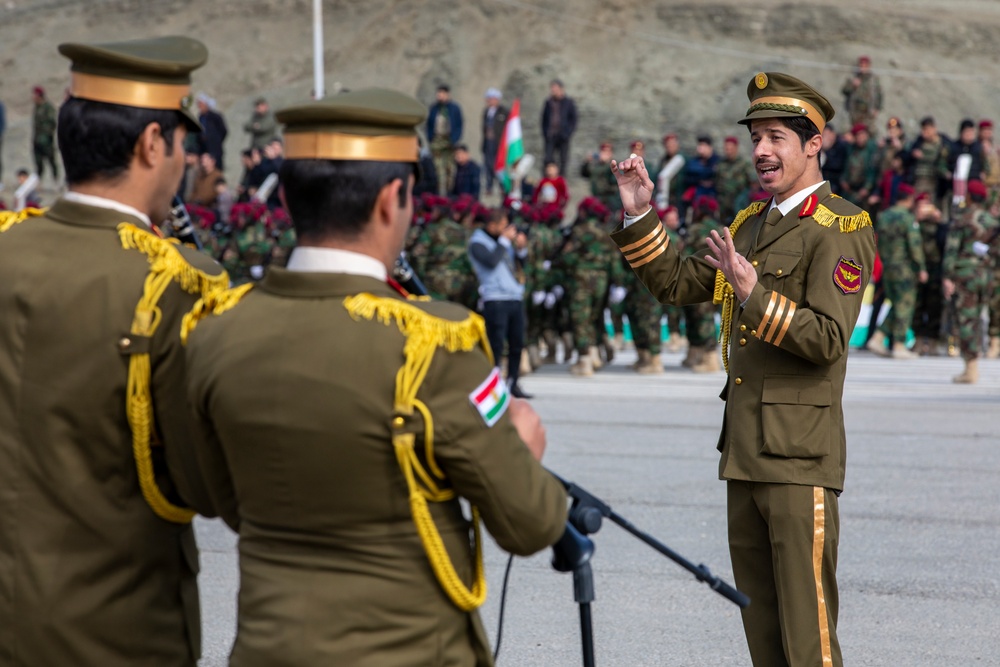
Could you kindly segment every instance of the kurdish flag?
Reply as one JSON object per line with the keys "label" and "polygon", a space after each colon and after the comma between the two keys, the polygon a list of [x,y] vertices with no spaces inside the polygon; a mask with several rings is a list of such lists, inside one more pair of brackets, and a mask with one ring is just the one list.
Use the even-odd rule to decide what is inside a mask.
{"label": "kurdish flag", "polygon": [[469,397],[472,404],[480,414],[487,426],[492,427],[504,413],[510,403],[510,399],[505,382],[501,378],[499,368],[494,368],[485,381],[470,393]]}
{"label": "kurdish flag", "polygon": [[505,192],[510,192],[512,184],[513,165],[524,155],[519,99],[514,99],[498,149],[494,167],[495,171],[499,178]]}

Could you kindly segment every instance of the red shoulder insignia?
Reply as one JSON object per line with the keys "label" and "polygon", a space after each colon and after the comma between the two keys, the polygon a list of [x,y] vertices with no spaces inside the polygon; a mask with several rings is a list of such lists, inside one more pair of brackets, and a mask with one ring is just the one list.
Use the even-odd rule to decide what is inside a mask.
{"label": "red shoulder insignia", "polygon": [[799,212],[799,218],[811,216],[816,210],[819,201],[817,196],[814,192],[806,198],[802,207]]}
{"label": "red shoulder insignia", "polygon": [[861,277],[863,269],[862,265],[852,258],[847,258],[842,255],[833,272],[833,280],[836,286],[845,294],[853,294],[859,292],[861,287]]}
{"label": "red shoulder insignia", "polygon": [[410,294],[403,286],[391,277],[387,277],[386,282],[392,289],[405,298],[409,298]]}

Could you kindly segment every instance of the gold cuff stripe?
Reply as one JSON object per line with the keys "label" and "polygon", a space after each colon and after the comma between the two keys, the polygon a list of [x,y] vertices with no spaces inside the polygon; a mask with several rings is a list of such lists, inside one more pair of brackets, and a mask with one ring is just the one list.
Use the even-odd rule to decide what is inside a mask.
{"label": "gold cuff stripe", "polygon": [[626,253],[647,243],[663,229],[662,221],[648,234],[636,242],[620,247],[621,253]]}
{"label": "gold cuff stripe", "polygon": [[797,307],[796,303],[790,301],[788,310],[785,317],[779,333],[773,344],[779,347],[789,327]]}
{"label": "gold cuff stripe", "polygon": [[73,97],[106,103],[134,107],[167,110],[181,110],[185,108],[191,91],[191,84],[166,84],[135,81],[76,72],[71,72],[70,93]]}
{"label": "gold cuff stripe", "polygon": [[830,631],[823,585],[823,575],[822,568],[825,538],[825,489],[821,487],[814,487],[814,521],[813,558],[813,570],[816,590],[818,610],[818,621],[823,667],[832,666],[833,664],[830,637]]}
{"label": "gold cuff stripe", "polygon": [[765,313],[760,323],[756,329],[758,338],[763,337],[764,330],[769,321],[779,294],[775,291],[774,291],[766,308]]}
{"label": "gold cuff stripe", "polygon": [[666,236],[665,230],[660,226],[660,233],[648,244],[630,253],[625,254],[624,256],[627,261],[631,262],[640,258],[657,248],[663,243]]}
{"label": "gold cuff stripe", "polygon": [[417,162],[419,148],[417,136],[366,136],[329,132],[299,132],[285,134],[285,159],[359,160],[395,162]]}
{"label": "gold cuff stripe", "polygon": [[826,122],[823,115],[810,103],[800,99],[778,96],[773,96],[769,97],[764,97],[753,100],[753,105],[764,104],[773,104],[788,105],[798,107],[806,111],[806,116],[815,123],[821,134],[826,124]]}
{"label": "gold cuff stripe", "polygon": [[665,252],[669,244],[669,237],[657,250],[644,258],[635,262],[630,262],[631,267],[634,269],[638,268],[648,263]]}
{"label": "gold cuff stripe", "polygon": [[767,335],[763,340],[769,343],[773,341],[777,332],[779,325],[786,310],[789,301],[786,297],[781,296],[773,318],[769,321],[769,330]]}

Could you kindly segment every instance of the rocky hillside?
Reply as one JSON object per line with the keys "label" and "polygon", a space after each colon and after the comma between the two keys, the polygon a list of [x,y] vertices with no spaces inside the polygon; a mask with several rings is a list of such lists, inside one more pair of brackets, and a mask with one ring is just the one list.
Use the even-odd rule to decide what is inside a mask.
{"label": "rocky hillside", "polygon": [[[326,86],[329,91],[373,85],[396,86],[430,103],[436,84],[447,81],[467,114],[466,142],[477,147],[482,96],[488,86],[501,87],[507,99],[520,96],[527,150],[540,152],[539,115],[550,78],[560,77],[580,107],[581,126],[572,146],[577,159],[605,138],[616,142],[621,155],[634,137],[653,141],[652,157],[659,155],[658,138],[667,130],[677,131],[688,146],[699,131],[720,137],[742,129],[732,123],[745,112],[745,84],[757,70],[784,70],[811,81],[842,109],[839,89],[859,54],[869,54],[886,90],[886,114],[899,115],[909,130],[927,112],[936,115],[943,130],[952,134],[962,116],[1000,118],[1000,66],[993,47],[1000,30],[1000,3],[986,0],[837,0],[704,0],[324,0]],[[255,95],[266,94],[276,106],[307,98],[312,88],[312,2],[308,0],[0,0],[0,98],[8,108],[8,131],[3,141],[5,183],[10,187],[15,167],[29,165],[30,86],[42,83],[59,100],[67,80],[67,62],[55,51],[58,42],[74,40],[109,40],[176,33],[192,35],[207,43],[212,54],[208,66],[197,73],[196,88],[216,97],[230,125],[229,155],[244,147],[247,139],[241,130]]]}

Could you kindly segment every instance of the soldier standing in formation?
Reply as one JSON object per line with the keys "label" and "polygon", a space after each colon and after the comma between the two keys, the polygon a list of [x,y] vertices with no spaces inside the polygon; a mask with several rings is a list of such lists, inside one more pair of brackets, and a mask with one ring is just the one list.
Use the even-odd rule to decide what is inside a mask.
{"label": "soldier standing in formation", "polygon": [[756,667],[829,665],[840,667],[843,663],[837,632],[838,600],[836,569],[839,534],[838,496],[844,485],[846,453],[842,404],[848,348],[875,257],[875,243],[868,214],[834,195],[822,177],[819,162],[822,127],[834,116],[830,102],[811,87],[787,74],[761,72],[748,85],[749,108],[742,122],[750,127],[758,180],[773,198],[742,210],[728,230],[710,235],[708,251],[681,258],[649,203],[654,188],[641,158],[614,164],[626,217],[612,236],[642,281],[661,302],[686,303],[716,299],[722,302],[723,360],[729,377],[722,395],[727,404],[720,442],[720,476],[727,481],[730,550],[736,584],[754,602],[741,613],[751,656]]}
{"label": "soldier standing in formation", "polygon": [[58,184],[59,176],[55,156],[56,148],[57,113],[55,107],[47,98],[45,90],[40,86],[34,86],[33,91],[32,146],[37,175],[39,179],[43,179],[46,163],[50,166],[53,182]]}
{"label": "soldier standing in formation", "polygon": [[[896,359],[911,359],[919,356],[906,348],[906,336],[913,322],[918,286],[927,283],[929,276],[926,268],[921,231],[912,210],[914,205],[914,189],[908,183],[898,186],[898,199],[895,205],[879,215],[876,227],[878,238],[879,255],[883,263],[883,282],[886,299],[892,303],[889,314],[867,344],[868,349],[882,356],[890,356]],[[891,351],[886,348],[887,337],[892,340]]]}
{"label": "soldier standing in formation", "polygon": [[857,69],[845,82],[841,90],[845,100],[845,104],[851,125],[864,124],[870,128],[876,127],[875,123],[883,105],[883,97],[881,85],[878,76],[871,71],[871,59],[867,56],[861,56],[858,60]]}
{"label": "soldier standing in formation", "polygon": [[953,307],[956,316],[960,353],[965,363],[964,371],[952,379],[957,383],[969,384],[978,382],[978,364],[983,338],[981,315],[983,306],[988,305],[991,296],[993,263],[1000,254],[1000,223],[984,207],[988,192],[982,181],[974,180],[968,182],[968,202],[949,230],[943,263],[943,295],[945,299],[954,299]]}
{"label": "soldier standing in formation", "polygon": [[731,220],[741,208],[738,204],[750,202],[743,202],[750,185],[755,179],[754,171],[748,160],[740,154],[738,137],[728,135],[724,140],[723,156],[716,166],[716,190],[719,209],[718,215],[721,220]]}
{"label": "soldier standing in formation", "polygon": [[[200,451],[215,505],[240,537],[240,591],[237,635],[229,663],[234,667],[285,665],[493,665],[487,638],[477,611],[485,597],[479,519],[501,547],[525,556],[553,544],[566,528],[566,496],[561,484],[538,464],[545,446],[544,428],[528,404],[511,399],[493,364],[482,318],[453,303],[407,299],[388,277],[410,227],[418,145],[415,127],[425,115],[416,99],[390,91],[369,88],[279,111],[277,120],[286,123],[287,158],[280,175],[299,240],[286,269],[273,269],[258,285],[237,287],[199,305],[187,322],[189,383],[202,441]],[[472,503],[472,521],[464,518],[459,497]],[[279,379],[280,391],[262,391]]]}
{"label": "soldier standing in formation", "polygon": [[948,226],[940,211],[933,203],[932,196],[925,193],[918,193],[915,200],[915,216],[920,229],[925,267],[928,275],[927,281],[918,285],[912,328],[917,342],[915,347],[921,356],[938,356],[942,329],[942,318],[944,303],[942,296],[942,262],[944,245]]}
{"label": "soldier standing in formation", "polygon": [[195,454],[179,333],[182,319],[201,295],[226,288],[229,279],[214,262],[192,249],[162,240],[155,225],[166,219],[184,167],[183,140],[201,127],[189,108],[190,73],[205,63],[208,53],[201,43],[181,36],[107,44],[61,44],[59,51],[72,61],[68,99],[61,105],[58,128],[68,191],[47,210],[0,216],[0,415],[0,581],[0,664],[12,667],[54,666],[111,667],[145,664],[175,667],[195,667],[200,654],[200,615],[197,588],[198,557],[189,505],[214,514]]}
{"label": "soldier standing in formation", "polygon": [[[716,329],[717,306],[710,301],[703,301],[699,303],[683,305],[683,309],[688,345],[687,357],[682,361],[682,365],[697,373],[709,373],[721,370],[719,359]],[[704,255],[707,249],[706,241],[712,231],[720,232],[722,227],[718,219],[718,203],[714,198],[703,195],[695,199],[692,206],[692,220],[688,226],[684,245],[679,249],[684,257]]]}

